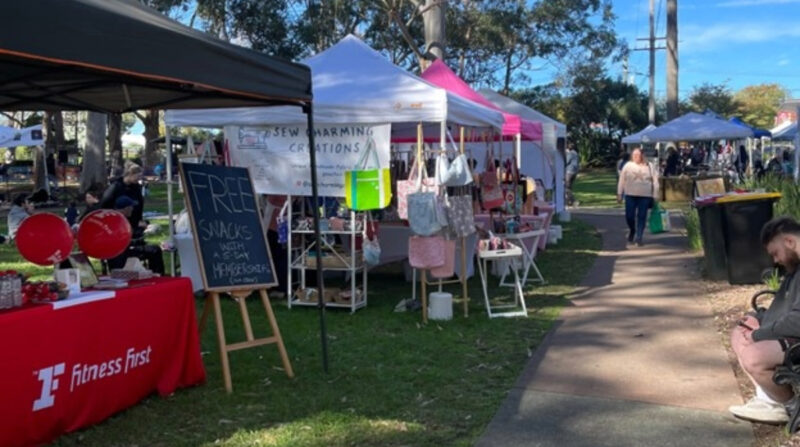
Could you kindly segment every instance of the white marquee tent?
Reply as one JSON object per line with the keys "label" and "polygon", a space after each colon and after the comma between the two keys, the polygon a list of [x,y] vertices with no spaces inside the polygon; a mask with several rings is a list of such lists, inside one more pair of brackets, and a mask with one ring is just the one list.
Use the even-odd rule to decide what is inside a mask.
{"label": "white marquee tent", "polygon": [[642,143],[649,143],[671,141],[697,141],[727,139],[740,139],[753,137],[753,130],[707,114],[702,114],[691,112],[666,123],[646,133],[642,138]]}
{"label": "white marquee tent", "polygon": [[[489,89],[480,89],[479,92],[489,100],[503,110],[518,115],[527,120],[541,122],[543,132],[542,147],[554,172],[553,176],[555,183],[555,200],[556,210],[560,212],[565,210],[564,195],[564,160],[562,155],[558,153],[557,144],[558,138],[566,138],[567,130],[566,125],[536,110]],[[538,145],[536,142],[522,142],[522,150],[536,155],[537,151],[526,150],[526,146]],[[536,163],[536,159],[530,158],[530,163]]]}
{"label": "white marquee tent", "polygon": [[772,140],[785,141],[793,141],[797,135],[797,131],[798,127],[797,122],[793,122],[787,121],[774,128],[771,130],[772,136]]}
{"label": "white marquee tent", "polygon": [[11,147],[22,147],[43,145],[44,141],[42,129],[43,126],[41,124],[21,129],[7,128],[0,129],[0,148]]}
{"label": "white marquee tent", "polygon": [[[420,122],[437,123],[450,122],[465,126],[502,128],[504,119],[501,113],[479,105],[431,84],[393,64],[382,55],[351,34],[335,45],[303,62],[311,68],[314,111],[314,120],[316,124],[373,123],[413,123]],[[273,107],[202,110],[168,110],[164,120],[170,126],[223,127],[227,125],[253,125],[305,123],[306,117],[295,107]]]}

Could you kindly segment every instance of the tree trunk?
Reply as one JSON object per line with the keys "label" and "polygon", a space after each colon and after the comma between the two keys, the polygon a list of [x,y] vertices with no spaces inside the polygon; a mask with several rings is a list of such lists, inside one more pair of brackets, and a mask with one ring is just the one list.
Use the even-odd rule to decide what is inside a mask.
{"label": "tree trunk", "polygon": [[504,82],[504,86],[502,92],[503,95],[509,95],[510,89],[512,70],[512,62],[513,52],[510,50],[506,57],[505,78]]}
{"label": "tree trunk", "polygon": [[45,112],[43,119],[43,129],[45,137],[45,145],[43,150],[36,149],[34,156],[33,176],[34,186],[36,191],[47,188],[47,177],[57,175],[50,170],[55,166],[50,166],[51,169],[45,169],[48,155],[57,154],[64,144],[63,123],[63,118],[62,114],[59,110],[58,112]]}
{"label": "tree trunk", "polygon": [[160,157],[158,151],[158,145],[155,140],[159,138],[159,111],[154,109],[152,110],[148,110],[146,114],[143,118],[145,143],[144,154],[142,162],[145,169],[153,169],[160,161]]}
{"label": "tree trunk", "polygon": [[113,113],[108,115],[108,143],[110,158],[110,162],[112,175],[116,176],[121,175],[124,168],[123,151],[122,143],[121,139],[122,135],[122,116],[118,113]]}
{"label": "tree trunk", "polygon": [[107,178],[105,159],[106,121],[106,115],[94,112],[88,112],[86,128],[87,132],[86,143],[83,158],[83,162],[80,187],[81,191],[85,191],[97,184],[105,185]]}
{"label": "tree trunk", "polygon": [[426,0],[423,9],[424,36],[425,38],[425,52],[429,60],[439,59],[444,60],[446,55],[446,28],[445,24],[447,0]]}

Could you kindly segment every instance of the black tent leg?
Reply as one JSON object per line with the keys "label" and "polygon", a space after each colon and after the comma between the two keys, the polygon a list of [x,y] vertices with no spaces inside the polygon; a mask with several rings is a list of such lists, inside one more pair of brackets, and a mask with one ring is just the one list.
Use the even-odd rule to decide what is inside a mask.
{"label": "black tent leg", "polygon": [[313,119],[313,105],[309,102],[303,109],[307,116],[311,181],[312,193],[313,215],[313,222],[316,247],[315,253],[316,259],[316,271],[317,293],[320,324],[323,364],[324,373],[328,373],[328,363],[327,340],[325,316],[324,290],[321,251],[322,246],[319,221],[318,190],[316,160],[316,154],[315,137]]}

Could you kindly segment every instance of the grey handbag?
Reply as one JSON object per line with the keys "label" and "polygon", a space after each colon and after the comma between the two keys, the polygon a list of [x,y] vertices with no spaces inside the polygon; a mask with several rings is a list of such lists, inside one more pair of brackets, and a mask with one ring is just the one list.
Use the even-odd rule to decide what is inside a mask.
{"label": "grey handbag", "polygon": [[460,195],[448,196],[448,208],[449,228],[457,237],[465,237],[475,232],[475,224],[473,210],[473,204],[471,194],[464,194]]}

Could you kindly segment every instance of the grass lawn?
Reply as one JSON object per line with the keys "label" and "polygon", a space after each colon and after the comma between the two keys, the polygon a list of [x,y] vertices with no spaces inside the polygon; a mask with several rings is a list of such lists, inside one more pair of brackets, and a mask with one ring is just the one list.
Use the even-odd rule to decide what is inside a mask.
{"label": "grass lawn", "polygon": [[[152,397],[94,427],[62,437],[54,445],[243,446],[471,446],[484,429],[579,281],[590,267],[602,242],[597,232],[580,221],[564,225],[564,240],[541,254],[537,262],[549,285],[528,287],[529,319],[488,319],[482,304],[479,281],[474,277],[470,284],[470,318],[464,318],[457,310],[454,321],[422,324],[420,313],[393,313],[396,302],[410,295],[411,286],[397,275],[376,273],[370,274],[369,306],[353,314],[331,310],[328,314],[330,374],[322,372],[318,314],[315,308],[287,309],[284,299],[272,302],[297,377],[289,380],[281,369],[277,350],[272,346],[234,352],[230,358],[235,391],[229,395],[223,389],[214,325],[210,323],[201,340],[208,379],[206,385],[178,391],[167,398]],[[224,299],[223,308],[229,343],[245,339],[235,303]],[[257,300],[248,300],[256,334],[267,335],[268,325]],[[497,295],[509,294],[510,289],[494,289]],[[197,300],[198,317],[203,301]]]}
{"label": "grass lawn", "polygon": [[[234,392],[228,395],[223,388],[214,326],[211,321],[200,341],[208,377],[205,385],[179,391],[165,398],[153,396],[100,424],[58,439],[55,446],[102,445],[194,446],[198,445],[249,446],[471,446],[483,431],[525,365],[594,260],[602,242],[593,228],[576,221],[564,224],[564,240],[541,253],[536,261],[549,284],[526,288],[529,319],[487,319],[478,278],[470,282],[470,318],[464,318],[457,304],[453,321],[422,324],[420,313],[393,313],[394,305],[411,294],[411,286],[396,274],[374,272],[370,274],[369,306],[353,315],[337,310],[328,311],[330,374],[322,372],[318,312],[313,308],[287,309],[285,300],[273,300],[274,309],[297,377],[289,380],[281,369],[277,348],[270,346],[231,353]],[[36,267],[23,261],[12,245],[0,245],[0,270],[13,268],[43,279],[52,275],[52,269]],[[241,320],[234,302],[225,299],[222,304],[229,343],[245,340]],[[268,324],[258,300],[248,300],[256,336],[268,335]],[[146,201],[146,211],[165,212],[165,185],[155,185]],[[160,232],[150,238],[154,243],[166,237],[166,219]],[[511,289],[492,287],[495,297],[508,296]],[[176,211],[182,208],[181,196],[176,194]],[[195,301],[199,318],[203,300]],[[5,217],[1,217],[0,232],[5,230]],[[452,288],[455,296],[460,295],[457,285]]]}
{"label": "grass lawn", "polygon": [[573,191],[575,198],[579,203],[579,207],[606,208],[617,208],[622,206],[616,202],[617,177],[613,170],[591,170],[579,173],[579,174],[573,185]]}

